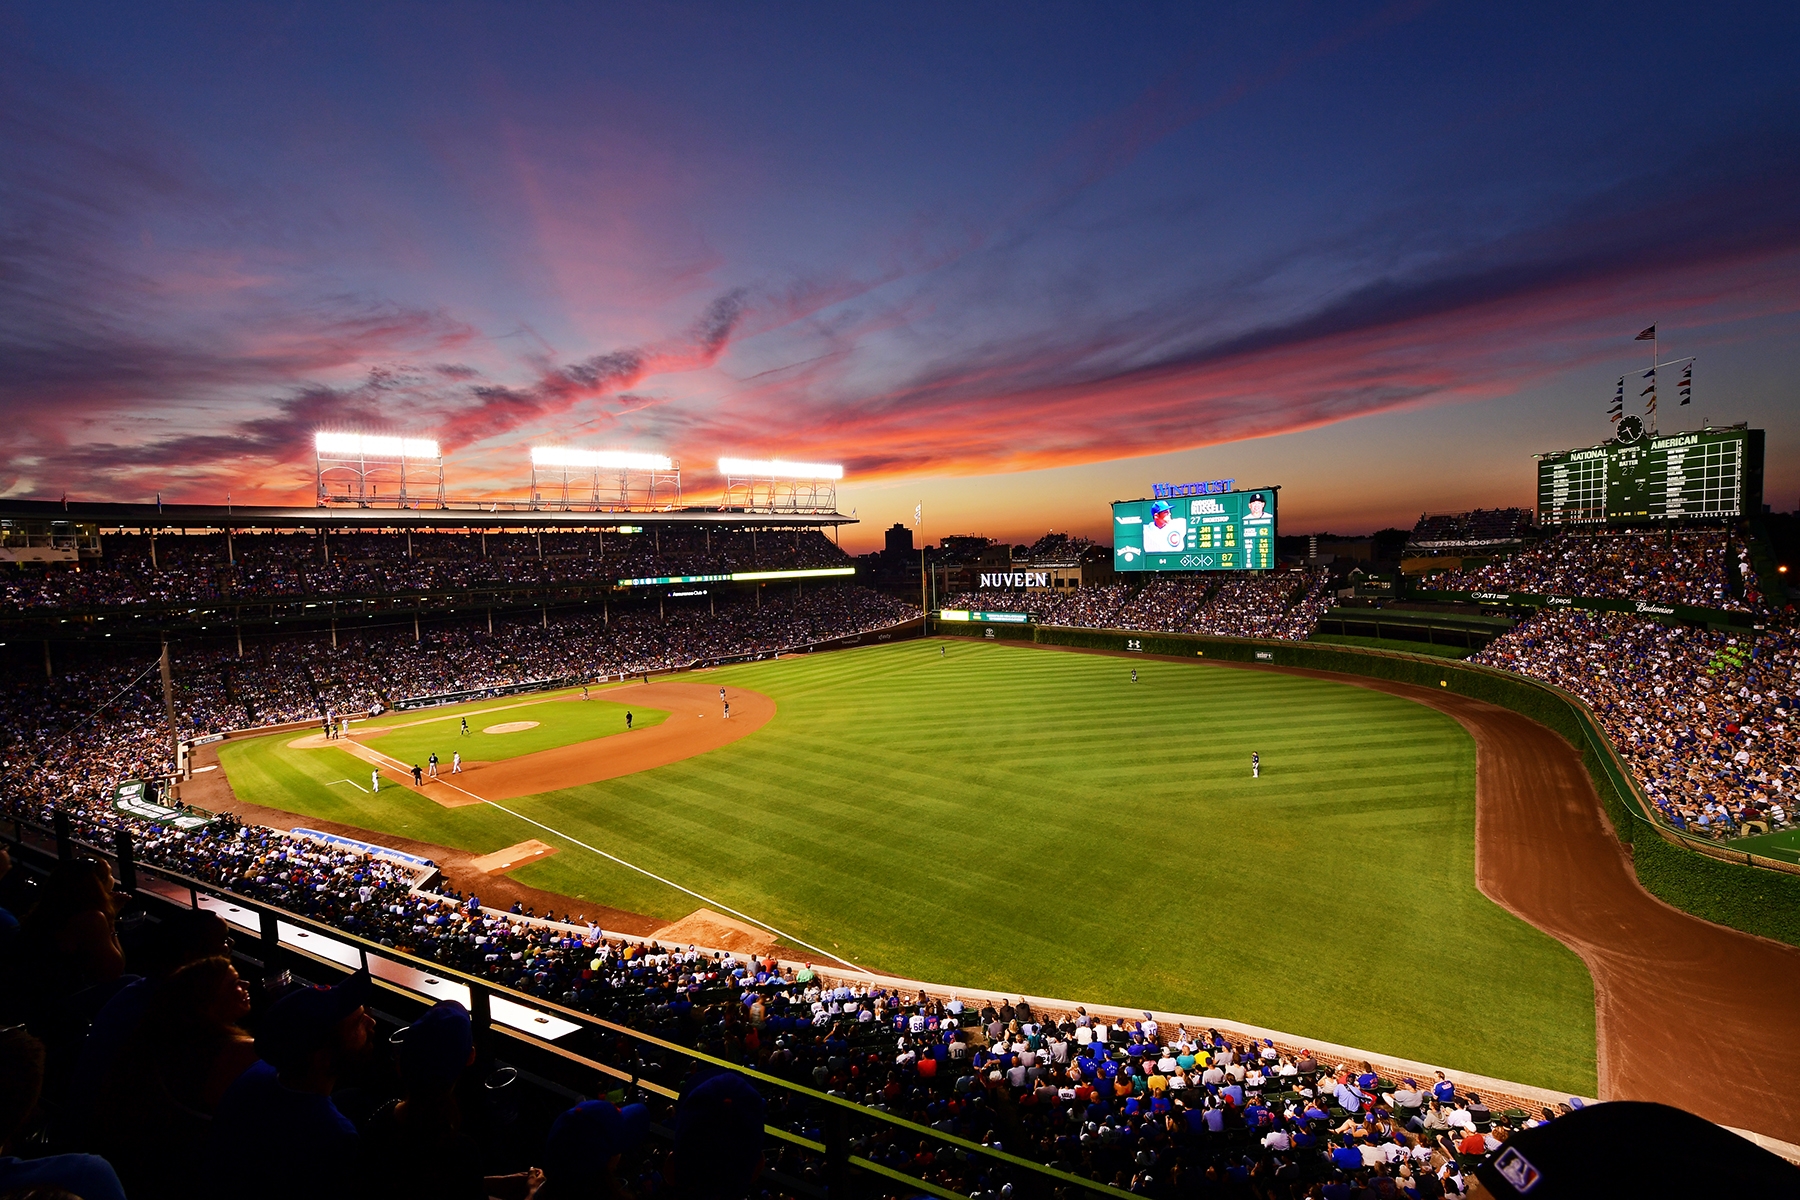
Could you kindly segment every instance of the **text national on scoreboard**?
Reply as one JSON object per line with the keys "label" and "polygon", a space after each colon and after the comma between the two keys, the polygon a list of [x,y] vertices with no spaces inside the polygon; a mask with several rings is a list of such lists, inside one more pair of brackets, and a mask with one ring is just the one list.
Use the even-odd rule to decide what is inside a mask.
{"label": "text national on scoreboard", "polygon": [[1211,494],[1113,502],[1114,569],[1121,571],[1269,570],[1275,566],[1276,509],[1278,487],[1269,487]]}

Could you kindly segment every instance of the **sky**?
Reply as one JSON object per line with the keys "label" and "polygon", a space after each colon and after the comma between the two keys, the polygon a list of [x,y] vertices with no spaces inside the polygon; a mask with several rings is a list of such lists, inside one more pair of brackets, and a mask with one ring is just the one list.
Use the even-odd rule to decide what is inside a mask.
{"label": "sky", "polygon": [[1283,531],[1365,532],[1437,511],[1534,502],[1534,452],[1598,444],[1617,377],[1650,364],[1637,331],[1656,323],[1663,357],[1695,355],[1693,405],[1661,397],[1662,430],[1744,421],[1768,431],[1766,501],[1783,512],[1800,502],[1800,7],[1785,5],[1140,4],[25,5],[0,1],[0,496],[310,504],[317,429],[438,438],[452,496],[523,496],[533,444],[660,451],[680,460],[688,500],[717,502],[721,455],[842,462],[846,548],[865,550],[922,506],[926,540],[956,532],[1027,541],[1051,529],[1105,537],[1108,501],[1149,495],[1152,483],[1224,478],[1280,489]]}

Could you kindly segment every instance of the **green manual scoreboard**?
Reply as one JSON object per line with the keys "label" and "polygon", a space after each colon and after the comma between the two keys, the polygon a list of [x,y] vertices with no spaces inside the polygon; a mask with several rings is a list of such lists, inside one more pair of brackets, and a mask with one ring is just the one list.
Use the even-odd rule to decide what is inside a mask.
{"label": "green manual scoreboard", "polygon": [[1113,502],[1114,568],[1119,571],[1267,570],[1276,566],[1275,544],[1277,488],[1270,487],[1213,494],[1176,496],[1164,499]]}
{"label": "green manual scoreboard", "polygon": [[1740,426],[1704,429],[1661,436],[1645,432],[1637,416],[1628,416],[1620,422],[1618,437],[1597,447],[1538,454],[1538,522],[1544,526],[1630,522],[1652,522],[1740,516],[1761,511],[1765,432]]}

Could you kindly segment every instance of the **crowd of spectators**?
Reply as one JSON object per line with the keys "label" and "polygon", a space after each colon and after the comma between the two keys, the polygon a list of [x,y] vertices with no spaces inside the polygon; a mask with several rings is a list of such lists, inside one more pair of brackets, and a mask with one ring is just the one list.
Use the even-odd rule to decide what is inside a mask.
{"label": "crowd of spectators", "polygon": [[[491,634],[483,621],[426,625],[416,633],[413,622],[339,633],[335,647],[325,635],[246,643],[242,655],[231,642],[175,648],[173,662],[178,714],[185,731],[200,734],[363,711],[401,699],[455,691],[513,686],[530,681],[603,677],[676,669],[713,659],[771,653],[882,628],[918,615],[916,605],[852,584],[767,588],[767,600],[736,594],[715,608],[702,601],[556,614],[546,619],[508,617],[496,620]],[[92,681],[93,667],[80,666],[48,688],[28,683],[0,700],[57,706],[92,703],[92,691],[119,682],[115,663],[107,662]],[[135,691],[142,711],[158,711],[160,680],[152,673]]]}
{"label": "crowd of spectators", "polygon": [[1715,838],[1770,832],[1800,823],[1794,790],[1800,783],[1800,742],[1794,722],[1800,721],[1800,651],[1791,630],[1769,631],[1756,636],[1673,625],[1630,614],[1547,609],[1493,642],[1470,660],[1543,679],[1581,697],[1597,714],[1606,732],[1663,816],[1678,829]]}
{"label": "crowd of spectators", "polygon": [[1422,581],[1426,589],[1465,592],[1502,592],[1603,598],[1609,597],[1746,612],[1760,605],[1747,546],[1722,530],[1667,529],[1650,531],[1563,531],[1527,549],[1470,570],[1452,570],[1429,575]]}
{"label": "crowd of spectators", "polygon": [[634,533],[411,533],[290,533],[103,536],[102,556],[66,566],[58,564],[0,571],[0,611],[53,607],[79,610],[231,601],[371,597],[416,593],[589,584],[610,585],[629,578],[847,566],[851,559],[819,530],[709,530],[684,528]]}
{"label": "crowd of spectators", "polygon": [[[137,823],[140,857],[509,987],[952,1134],[1146,1196],[1169,1197],[1251,1183],[1274,1195],[1300,1195],[1316,1184],[1371,1187],[1430,1200],[1463,1188],[1465,1174],[1518,1130],[1554,1119],[1554,1112],[1496,1111],[1447,1080],[1382,1079],[1370,1065],[1322,1061],[1310,1052],[1202,1029],[1034,1012],[1028,1003],[974,1003],[875,986],[835,984],[812,967],[606,936],[576,913],[541,919],[483,908],[477,896],[417,891],[406,866],[263,829],[221,824],[184,832]],[[95,1197],[191,1195],[210,1172],[288,1147],[312,1152],[286,1167],[319,1192],[295,1191],[293,1181],[211,1179],[219,1195],[365,1194],[359,1144],[389,1145],[395,1108],[363,1099],[354,1122],[332,1105],[278,1112],[269,1107],[270,1078],[293,1084],[310,1067],[341,1083],[358,1053],[318,1060],[338,1028],[355,1034],[345,1051],[371,1050],[354,978],[341,993],[307,992],[301,1003],[325,1010],[311,1028],[293,1025],[295,1001],[279,998],[248,1031],[249,998],[226,955],[226,928],[207,914],[168,930],[155,953],[128,953],[116,930],[111,876],[103,862],[76,859],[56,869],[18,935],[0,950],[15,967],[0,1004],[50,1050],[38,1063],[50,1146],[106,1155],[41,1163],[112,1186]],[[961,1194],[1005,1195],[1012,1180],[1003,1166],[882,1124],[858,1129],[852,1152]],[[454,1049],[433,1077],[447,1086],[470,1061],[466,1015],[437,1007],[406,1031],[389,1088],[415,1098],[423,1054],[448,1029]],[[763,1119],[820,1141],[822,1111],[785,1093],[762,1100],[738,1091]],[[544,1181],[486,1174],[473,1145],[461,1145],[462,1170],[498,1190]],[[76,813],[77,833],[98,841],[123,817],[90,808]],[[802,1178],[817,1167],[783,1150],[774,1167]],[[665,1068],[640,1057],[632,1071],[653,1079]],[[533,1173],[558,1169],[549,1144]],[[296,1122],[293,1130],[271,1131],[270,1118]]]}

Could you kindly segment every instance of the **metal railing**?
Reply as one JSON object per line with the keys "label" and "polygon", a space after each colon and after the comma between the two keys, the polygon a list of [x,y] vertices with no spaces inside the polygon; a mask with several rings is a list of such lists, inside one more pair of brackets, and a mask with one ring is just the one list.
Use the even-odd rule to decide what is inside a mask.
{"label": "metal railing", "polygon": [[[927,1141],[958,1162],[962,1179],[986,1173],[993,1191],[1002,1179],[1026,1197],[1085,1194],[1131,1200],[1124,1191],[940,1129],[529,994],[337,928],[327,923],[136,858],[130,835],[121,829],[112,848],[87,844],[75,838],[63,813],[52,830],[14,819],[12,843],[21,862],[38,866],[83,853],[113,861],[118,884],[148,910],[198,908],[216,912],[252,945],[239,951],[268,978],[284,970],[324,984],[366,969],[381,993],[377,1007],[397,1024],[433,1003],[455,998],[470,1011],[482,1057],[499,1066],[501,1053],[565,1098],[624,1093],[622,1099],[674,1103],[686,1078],[701,1067],[735,1071],[750,1080],[767,1102],[769,1149],[791,1148],[805,1169],[796,1177],[778,1179],[786,1189],[820,1198],[933,1195],[944,1200],[962,1200],[967,1194],[872,1158],[864,1151],[903,1137],[910,1147]],[[1006,1127],[1012,1100],[988,1094],[996,1128]],[[736,1004],[746,988],[732,983],[702,1001]],[[939,1080],[948,1096],[952,1080],[948,1073]],[[790,985],[764,985],[769,992]]]}

